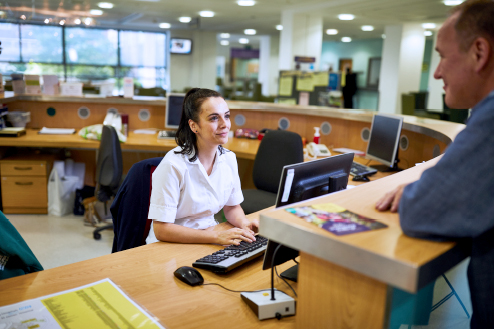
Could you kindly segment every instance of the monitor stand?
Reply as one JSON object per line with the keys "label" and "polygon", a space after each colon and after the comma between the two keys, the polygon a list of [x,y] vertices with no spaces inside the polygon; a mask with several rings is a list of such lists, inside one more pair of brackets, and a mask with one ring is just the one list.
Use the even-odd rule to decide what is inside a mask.
{"label": "monitor stand", "polygon": [[390,167],[386,165],[370,165],[370,167],[376,169],[380,172],[397,172],[403,170],[399,168],[398,169],[397,163],[398,165],[399,159],[396,159],[393,166],[391,167]]}
{"label": "monitor stand", "polygon": [[297,282],[298,274],[298,264],[286,270],[279,275],[284,278],[292,281]]}

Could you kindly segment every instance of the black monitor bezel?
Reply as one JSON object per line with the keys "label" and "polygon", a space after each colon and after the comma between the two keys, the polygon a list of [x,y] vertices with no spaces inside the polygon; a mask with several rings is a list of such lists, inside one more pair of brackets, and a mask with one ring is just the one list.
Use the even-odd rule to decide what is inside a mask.
{"label": "black monitor bezel", "polygon": [[[399,141],[400,141],[401,133],[403,125],[403,117],[395,115],[387,114],[382,114],[380,113],[373,116],[371,128],[367,145],[366,154],[366,158],[377,161],[391,168],[395,166],[397,158]],[[376,135],[374,120],[375,121],[377,117],[384,117],[397,120],[398,122],[398,128],[395,135],[395,141],[391,161],[386,160],[388,159],[383,159],[369,152],[373,135],[374,133],[374,139]]]}
{"label": "black monitor bezel", "polygon": [[185,98],[186,93],[167,93],[166,98],[166,102],[165,121],[165,128],[172,129],[178,129],[179,125],[175,125],[171,124],[168,123],[169,117],[169,113],[170,113],[169,109],[170,99],[172,97],[181,97]]}

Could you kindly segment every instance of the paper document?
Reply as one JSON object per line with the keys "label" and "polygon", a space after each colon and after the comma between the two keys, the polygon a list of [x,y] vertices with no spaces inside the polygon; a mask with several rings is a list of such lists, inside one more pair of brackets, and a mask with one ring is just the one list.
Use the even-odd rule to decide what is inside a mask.
{"label": "paper document", "polygon": [[346,148],[334,148],[333,150],[334,152],[345,153],[354,153],[356,155],[361,156],[365,156],[365,152],[357,150]]}
{"label": "paper document", "polygon": [[64,135],[68,135],[76,133],[74,128],[50,128],[44,127],[37,133],[42,134],[49,134]]}
{"label": "paper document", "polygon": [[109,278],[84,286],[51,295],[6,306],[0,308],[0,328],[51,328],[139,328],[148,329],[163,328],[156,319],[149,314],[126,295]]}

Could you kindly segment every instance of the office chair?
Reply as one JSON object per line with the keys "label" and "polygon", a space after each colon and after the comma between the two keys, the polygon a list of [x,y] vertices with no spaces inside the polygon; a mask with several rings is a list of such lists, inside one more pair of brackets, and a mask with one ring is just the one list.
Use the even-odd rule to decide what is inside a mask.
{"label": "office chair", "polygon": [[137,163],[132,166],[119,189],[110,209],[112,215],[114,234],[112,253],[144,245],[149,231],[152,220],[148,219],[148,214],[152,185],[152,174],[163,158],[157,157],[144,160]]}
{"label": "office chair", "polygon": [[287,165],[303,162],[303,145],[301,136],[296,133],[282,130],[268,130],[261,142],[255,158],[253,170],[253,176],[254,184],[257,189],[247,189],[242,191],[244,196],[244,201],[241,205],[245,213],[249,214],[266,208],[275,205],[281,175],[283,167]]}
{"label": "office chair", "polygon": [[[105,204],[105,215],[107,211],[106,207],[107,203],[117,192],[122,178],[123,170],[123,164],[121,148],[117,133],[113,126],[103,125],[101,140],[97,158],[96,179],[95,197]],[[99,240],[101,237],[100,231],[112,228],[114,224],[110,224],[96,228],[93,233],[94,239]]]}

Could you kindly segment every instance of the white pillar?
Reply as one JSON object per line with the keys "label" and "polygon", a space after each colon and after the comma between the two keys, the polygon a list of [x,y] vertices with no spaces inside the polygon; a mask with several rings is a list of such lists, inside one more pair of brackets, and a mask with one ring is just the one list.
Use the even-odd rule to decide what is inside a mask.
{"label": "white pillar", "polygon": [[379,89],[380,94],[379,101],[379,111],[387,113],[401,113],[401,94],[405,93],[418,91],[420,86],[420,80],[425,44],[425,37],[423,33],[423,29],[420,24],[404,24],[401,26],[397,25],[393,26],[386,26],[385,31],[386,39],[384,40],[381,67]]}
{"label": "white pillar", "polygon": [[429,72],[428,99],[427,108],[433,110],[443,110],[443,100],[442,98],[444,93],[443,88],[444,84],[442,80],[436,80],[434,77],[434,73],[440,61],[440,57],[438,53],[435,49],[437,40],[437,31],[435,31],[433,39],[433,50],[431,59]]}
{"label": "white pillar", "polygon": [[262,84],[262,95],[270,95],[269,89],[270,79],[270,57],[271,49],[270,40],[270,36],[259,36],[259,65],[258,82]]}
{"label": "white pillar", "polygon": [[279,59],[279,70],[289,70],[293,69],[293,55],[292,50],[293,28],[293,20],[294,12],[290,10],[284,10],[281,14],[281,25],[284,27],[280,34]]}

